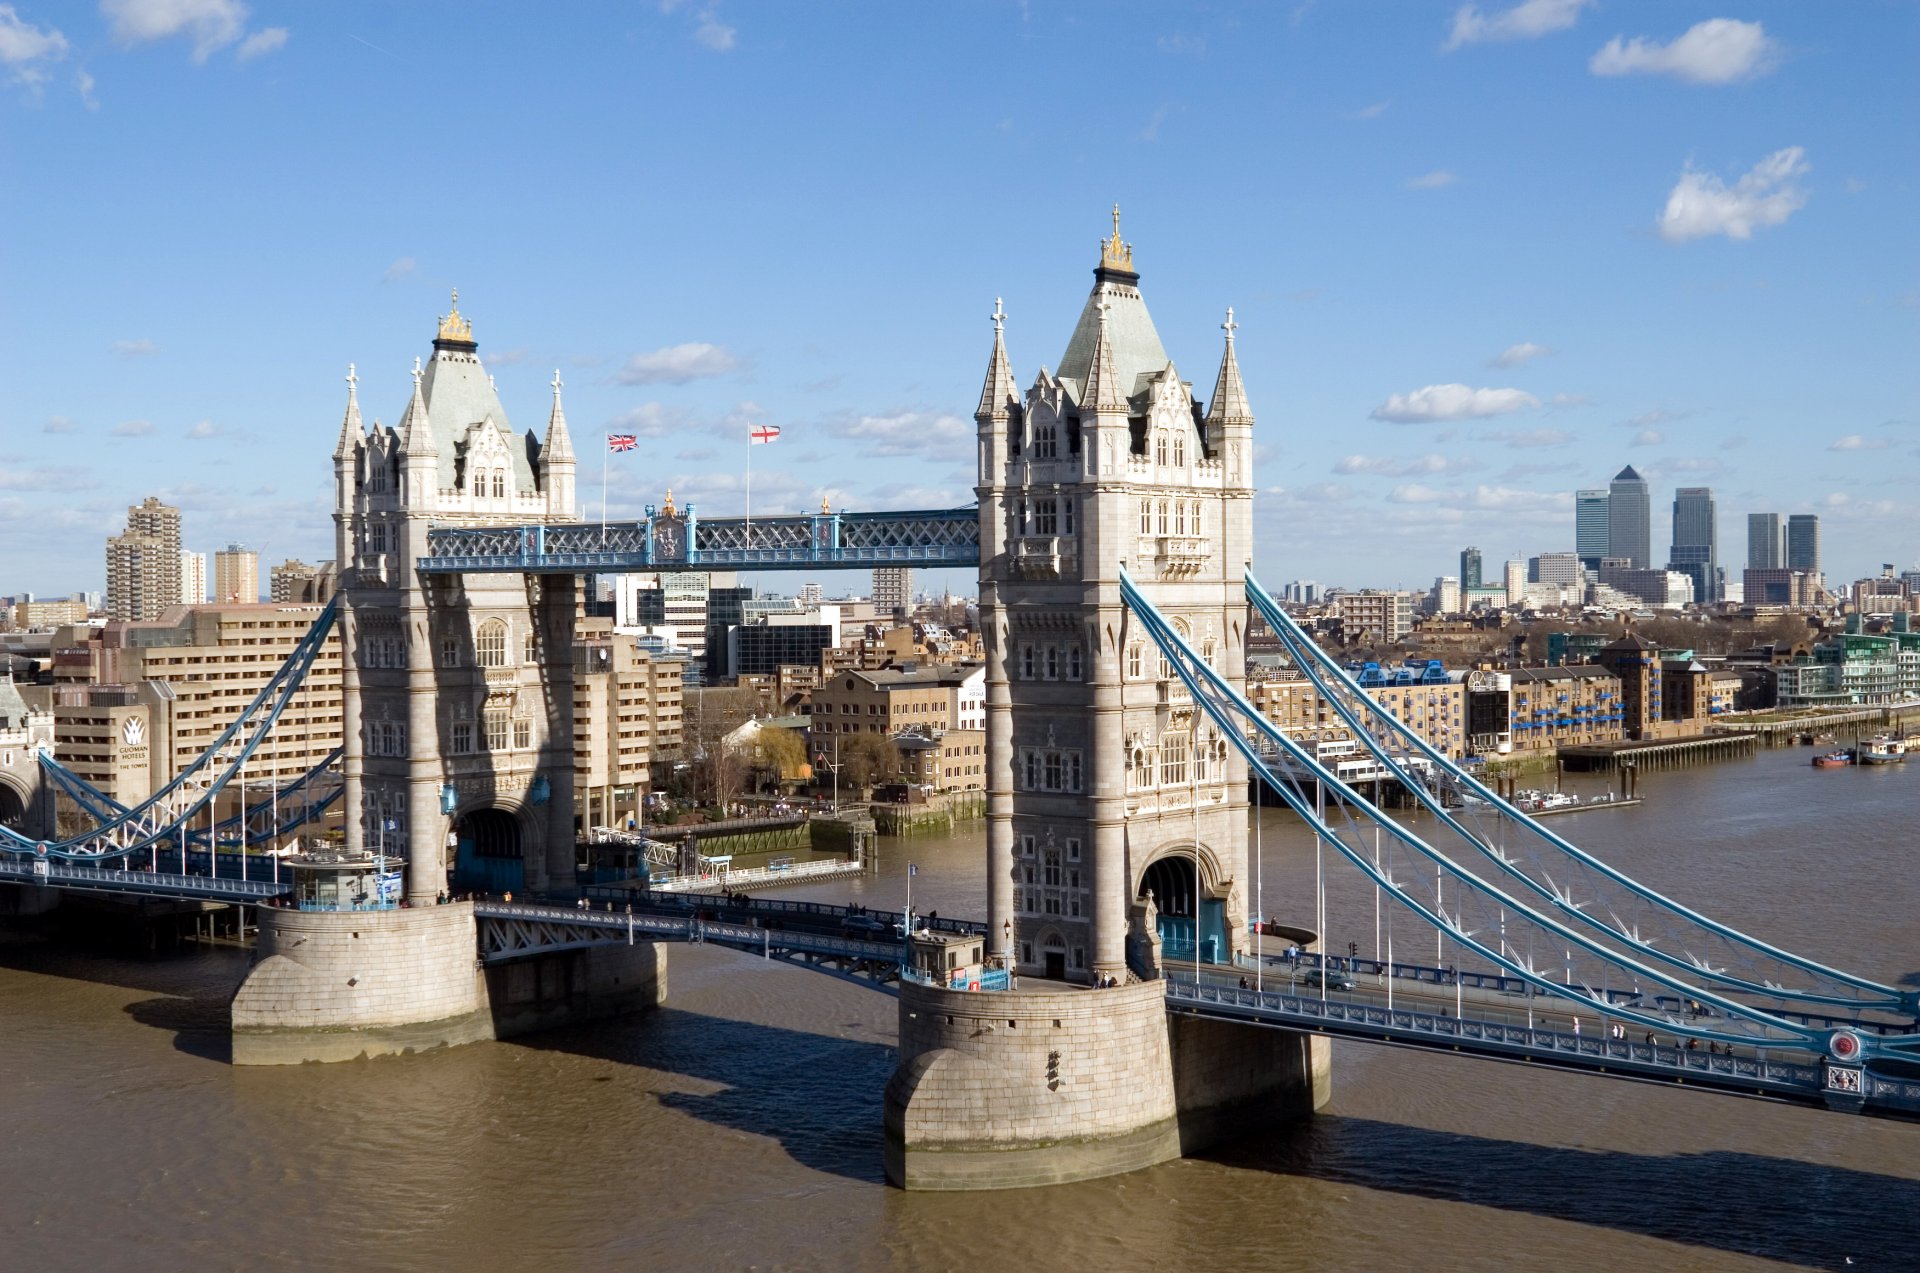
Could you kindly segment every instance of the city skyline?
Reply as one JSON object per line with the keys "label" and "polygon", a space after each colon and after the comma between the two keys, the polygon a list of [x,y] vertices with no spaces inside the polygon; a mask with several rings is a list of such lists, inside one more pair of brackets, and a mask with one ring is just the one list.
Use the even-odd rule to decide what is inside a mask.
{"label": "city skyline", "polygon": [[[754,512],[953,505],[972,499],[972,420],[997,295],[1022,379],[1059,361],[1114,201],[1142,274],[1142,292],[1183,379],[1209,383],[1227,305],[1257,426],[1256,568],[1264,578],[1419,588],[1477,543],[1489,562],[1573,548],[1574,493],[1630,462],[1659,493],[1711,485],[1722,515],[1818,513],[1825,573],[1839,581],[1915,557],[1920,518],[1898,475],[1920,445],[1920,405],[1901,375],[1916,321],[1912,151],[1884,143],[1920,122],[1901,79],[1920,21],[1908,10],[1565,3],[1394,8],[1226,6],[1206,13],[985,7],[833,22],[755,5],[571,10],[564,25],[503,13],[480,31],[411,9],[215,4],[230,22],[195,22],[196,6],[125,2],[110,15],[29,3],[7,9],[0,100],[22,174],[0,198],[15,233],[6,277],[23,304],[0,318],[9,396],[0,424],[0,591],[57,594],[103,587],[103,539],[127,506],[153,494],[182,508],[188,548],[246,540],[268,561],[331,557],[327,461],[354,362],[365,414],[395,424],[453,286],[516,429],[542,421],[555,365],[565,378],[588,516],[603,432],[635,433],[639,456],[614,457],[608,510],[618,518],[674,492],[712,516],[741,511],[749,424],[783,429],[754,461]],[[1062,61],[1131,65],[1155,88],[1124,103],[1088,98]],[[1711,20],[1734,23],[1744,42],[1714,55],[1682,37]],[[1045,200],[1009,195],[1013,177],[1053,167]],[[1230,176],[1224,197],[1194,201],[1192,175]]]}

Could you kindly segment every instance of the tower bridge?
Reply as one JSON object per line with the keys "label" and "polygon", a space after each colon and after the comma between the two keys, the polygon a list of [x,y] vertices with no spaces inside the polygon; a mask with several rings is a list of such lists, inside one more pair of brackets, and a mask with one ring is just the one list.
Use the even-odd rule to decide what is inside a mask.
{"label": "tower bridge", "polygon": [[[1231,309],[1205,398],[1171,360],[1152,321],[1117,214],[1059,365],[1016,382],[999,304],[977,410],[977,503],[965,509],[705,519],[668,501],[633,522],[585,523],[557,374],[544,433],[514,433],[455,296],[395,427],[363,423],[352,369],[334,459],[340,637],[345,709],[336,785],[350,860],[374,848],[403,857],[406,906],[365,911],[264,907],[258,963],[234,999],[236,1060],[322,1059],[459,1042],[657,1002],[666,992],[661,942],[700,940],[892,983],[900,999],[899,1066],[885,1093],[888,1176],[909,1188],[959,1189],[1087,1178],[1157,1162],[1316,1108],[1326,1100],[1332,1036],[1890,1116],[1920,1118],[1920,997],[1766,944],[1642,886],[1533,821],[1379,707],[1251,578],[1254,416],[1242,381]],[[839,933],[832,913],[776,928],[769,912],[639,898],[631,915],[548,905],[573,890],[572,659],[582,574],[651,569],[862,569],[884,564],[977,565],[987,668],[986,916],[977,933],[1015,990],[964,990],[895,975],[898,946]],[[275,719],[321,632],[177,787],[132,810],[90,799],[47,757],[42,767],[98,821],[89,833],[59,841],[0,826],[1,877],[51,888],[275,898],[275,884],[169,872],[169,852],[254,834],[260,811],[199,831],[212,801]],[[1312,826],[1319,847],[1434,931],[1459,968],[1333,958],[1315,948],[1328,916],[1298,930],[1306,955],[1279,972],[1250,924],[1249,789],[1256,780]],[[1256,712],[1245,698],[1245,629],[1257,612],[1348,727],[1378,775],[1433,815],[1431,830],[1397,821]],[[453,845],[465,839],[523,864],[523,902],[444,905]]]}

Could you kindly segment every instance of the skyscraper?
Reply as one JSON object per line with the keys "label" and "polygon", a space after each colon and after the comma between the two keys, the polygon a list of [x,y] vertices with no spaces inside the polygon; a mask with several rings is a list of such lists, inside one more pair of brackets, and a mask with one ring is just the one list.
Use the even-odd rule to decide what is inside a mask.
{"label": "skyscraper", "polygon": [[181,575],[181,602],[188,605],[200,605],[207,601],[209,580],[207,554],[183,550],[180,555]]}
{"label": "skyscraper", "polygon": [[1749,513],[1747,521],[1747,568],[1757,570],[1780,569],[1784,564],[1780,515],[1776,513]]}
{"label": "skyscraper", "polygon": [[1460,559],[1459,585],[1463,591],[1482,587],[1482,556],[1477,547],[1468,547],[1461,552]]}
{"label": "skyscraper", "polygon": [[258,553],[237,543],[230,543],[226,548],[214,554],[213,596],[219,604],[251,604],[260,601]]}
{"label": "skyscraper", "polygon": [[1702,604],[1718,600],[1716,593],[1718,574],[1715,500],[1710,487],[1692,487],[1676,489],[1672,510],[1672,538],[1668,569],[1685,573],[1694,581],[1694,599]]}
{"label": "skyscraper", "polygon": [[1629,465],[1621,470],[1610,484],[1608,495],[1608,548],[1605,556],[1630,560],[1633,569],[1647,570],[1651,559],[1650,502],[1648,483]]}
{"label": "skyscraper", "polygon": [[1818,516],[1811,514],[1794,514],[1789,517],[1786,529],[1785,566],[1790,569],[1806,571],[1818,576],[1821,570],[1820,532]]}
{"label": "skyscraper", "polygon": [[876,567],[872,573],[872,590],[875,609],[882,615],[904,617],[912,610],[912,567]]}
{"label": "skyscraper", "polygon": [[141,505],[129,507],[126,532],[108,539],[106,550],[108,589],[107,610],[110,618],[134,620],[152,619],[181,600],[181,511],[150,496]]}
{"label": "skyscraper", "polygon": [[1609,494],[1606,490],[1588,489],[1576,491],[1576,552],[1583,567],[1597,572],[1601,560],[1609,555]]}

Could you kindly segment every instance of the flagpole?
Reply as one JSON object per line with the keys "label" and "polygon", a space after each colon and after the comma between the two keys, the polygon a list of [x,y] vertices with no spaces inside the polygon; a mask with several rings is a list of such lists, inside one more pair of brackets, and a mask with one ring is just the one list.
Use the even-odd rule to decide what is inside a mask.
{"label": "flagpole", "polygon": [[606,536],[607,510],[607,501],[609,457],[613,445],[610,437],[602,447],[603,469],[603,493],[601,527],[601,542],[604,547]]}
{"label": "flagpole", "polygon": [[750,430],[748,454],[746,460],[745,499],[745,546],[751,550],[751,459],[754,442]]}

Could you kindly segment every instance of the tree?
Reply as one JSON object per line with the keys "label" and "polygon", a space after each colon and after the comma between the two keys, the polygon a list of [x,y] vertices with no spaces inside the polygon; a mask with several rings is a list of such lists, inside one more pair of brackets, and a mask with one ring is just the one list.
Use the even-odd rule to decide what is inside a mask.
{"label": "tree", "polygon": [[807,760],[805,746],[800,736],[791,730],[775,726],[761,727],[755,734],[749,746],[755,768],[770,772],[776,781],[783,782],[799,778]]}
{"label": "tree", "polygon": [[877,784],[894,780],[900,772],[900,754],[892,738],[879,734],[862,733],[841,738],[838,747],[841,778],[848,784],[858,789],[867,789]]}

